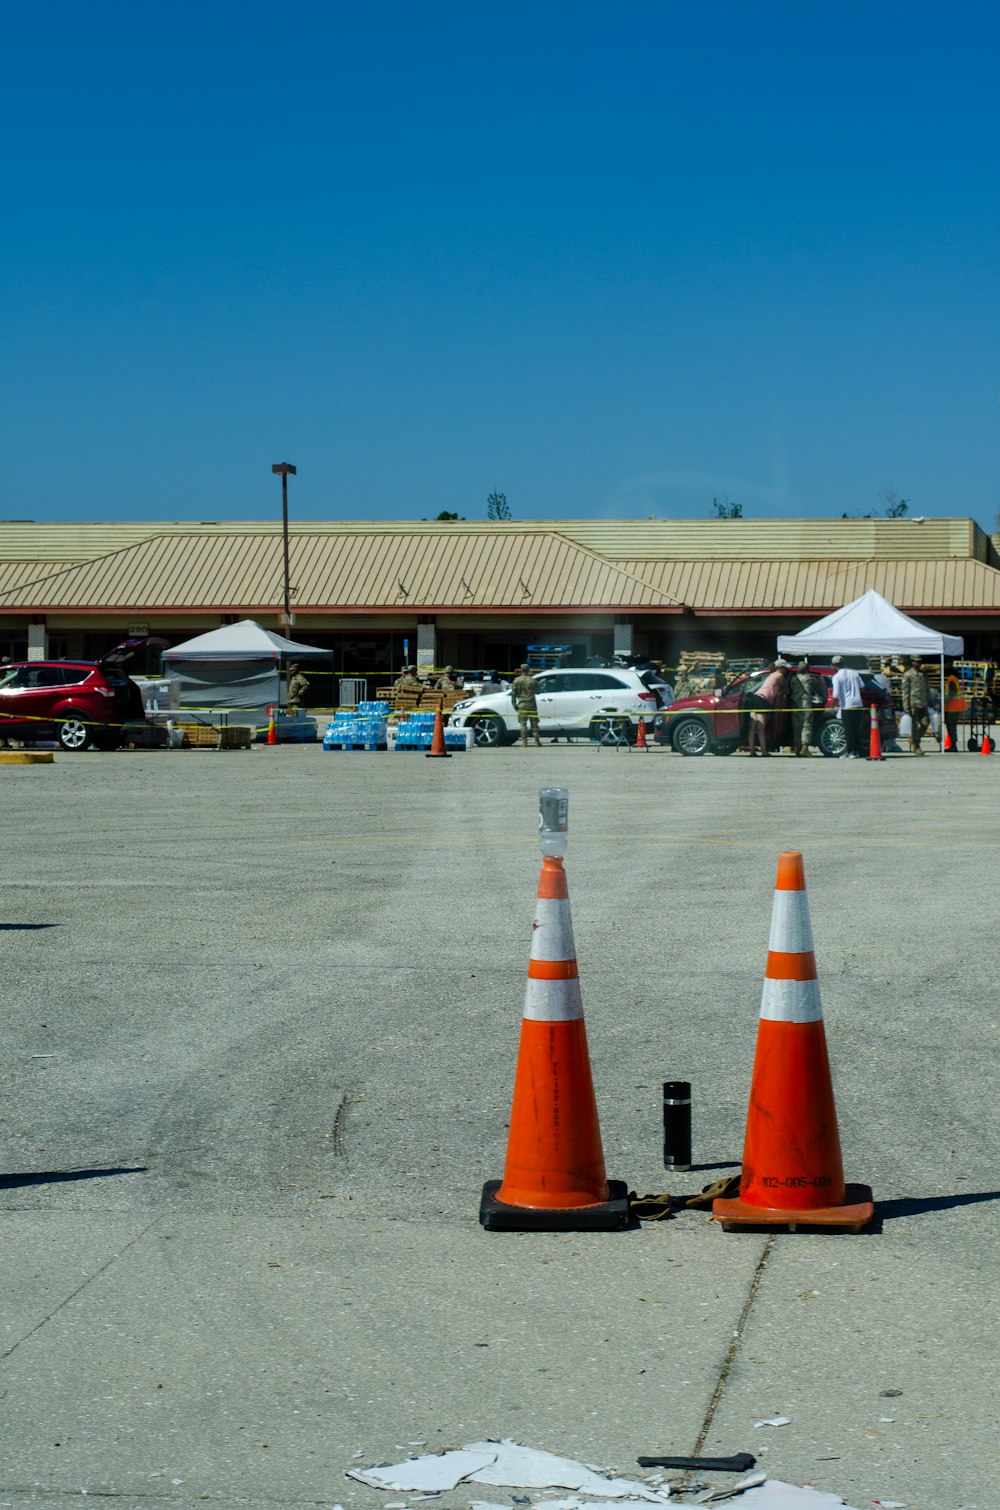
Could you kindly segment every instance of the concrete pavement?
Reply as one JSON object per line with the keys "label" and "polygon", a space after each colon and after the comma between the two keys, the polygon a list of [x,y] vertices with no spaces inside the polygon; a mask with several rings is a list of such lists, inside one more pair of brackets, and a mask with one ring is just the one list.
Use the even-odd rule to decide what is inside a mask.
{"label": "concrete pavement", "polygon": [[[925,1510],[986,1510],[996,1504],[1000,1451],[989,1377],[995,1369],[997,1181],[995,884],[999,761],[965,756],[861,762],[719,760],[550,746],[463,754],[449,761],[296,748],[58,756],[52,767],[4,769],[4,867],[0,938],[6,977],[0,1195],[3,1277],[0,1503],[56,1505],[83,1490],[135,1503],[386,1505],[389,1497],[342,1477],[347,1467],[503,1435],[633,1474],[639,1453],[752,1450],[776,1477],[817,1484],[860,1506],[882,1497]],[[481,1182],[501,1174],[537,868],[536,788],[561,781],[571,789],[567,871],[608,1172],[639,1190],[696,1189],[725,1167],[665,1179],[660,1156],[660,1080],[693,1081],[696,1159],[711,1167],[739,1163],[777,851],[803,849],[848,1178],[873,1184],[881,1221],[864,1237],[725,1235],[701,1212],[622,1235],[487,1236],[475,1221]],[[441,1502],[463,1508],[476,1494],[459,1488]],[[778,1412],[789,1426],[753,1428]]]}

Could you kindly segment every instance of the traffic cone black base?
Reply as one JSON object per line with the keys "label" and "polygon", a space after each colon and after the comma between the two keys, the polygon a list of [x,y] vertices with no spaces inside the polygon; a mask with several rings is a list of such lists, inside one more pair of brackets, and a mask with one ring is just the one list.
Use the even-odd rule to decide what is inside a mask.
{"label": "traffic cone black base", "polygon": [[844,1204],[827,1208],[799,1209],[750,1206],[737,1197],[730,1199],[717,1199],[713,1204],[713,1216],[726,1232],[742,1230],[768,1230],[778,1227],[793,1232],[799,1229],[817,1228],[859,1232],[869,1224],[875,1211],[871,1189],[865,1185],[849,1184],[845,1188]]}
{"label": "traffic cone black base", "polygon": [[495,1199],[503,1181],[491,1180],[484,1184],[479,1214],[480,1224],[489,1230],[524,1231],[609,1231],[622,1230],[633,1225],[628,1198],[628,1187],[624,1182],[613,1180],[607,1181],[610,1194],[609,1200],[589,1206],[566,1208],[535,1208],[508,1204]]}
{"label": "traffic cone black base", "polygon": [[630,1225],[627,1186],[606,1179],[596,1100],[593,1090],[567,884],[562,857],[544,855],[538,886],[503,1180],[485,1183],[478,1218],[487,1229],[514,1231],[617,1231]]}

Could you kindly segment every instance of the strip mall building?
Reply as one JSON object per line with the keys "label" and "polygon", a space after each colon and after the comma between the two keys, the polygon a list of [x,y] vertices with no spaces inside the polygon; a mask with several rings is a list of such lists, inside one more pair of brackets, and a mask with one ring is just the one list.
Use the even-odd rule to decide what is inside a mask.
{"label": "strip mall building", "polygon": [[[996,659],[1000,650],[1000,561],[996,542],[969,519],[873,520],[651,520],[373,523],[301,522],[290,528],[291,637],[331,649],[337,673],[380,676],[404,663],[510,670],[533,643],[571,645],[575,661],[619,651],[649,654],[673,666],[684,649],[723,650],[732,657],[772,653],[777,633],[791,633],[873,587],[900,609],[933,626],[963,635],[969,659]],[[95,657],[128,634],[150,633],[174,643],[243,617],[280,630],[284,587],[283,541],[280,523],[33,523],[0,521],[0,652],[15,658]]]}

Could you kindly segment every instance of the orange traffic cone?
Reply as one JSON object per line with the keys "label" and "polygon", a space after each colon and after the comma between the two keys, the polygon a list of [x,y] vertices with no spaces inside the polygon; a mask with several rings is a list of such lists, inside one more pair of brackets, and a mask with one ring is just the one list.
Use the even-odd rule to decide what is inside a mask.
{"label": "orange traffic cone", "polygon": [[993,743],[989,734],[984,732],[981,745],[980,755],[991,755],[993,752]]}
{"label": "orange traffic cone", "polygon": [[524,1230],[611,1230],[625,1227],[630,1220],[626,1184],[606,1179],[596,1103],[592,1083],[566,880],[562,857],[544,856],[534,917],[527,984],[503,1181],[488,1181],[483,1190],[479,1221],[489,1229]]}
{"label": "orange traffic cone", "polygon": [[955,744],[951,737],[949,729],[945,725],[944,739],[942,748],[944,753],[955,752]]}
{"label": "orange traffic cone", "polygon": [[636,748],[646,750],[648,750],[648,746],[644,719],[640,716],[637,727]]}
{"label": "orange traffic cone", "polygon": [[445,741],[442,709],[439,703],[435,716],[431,747],[426,753],[426,758],[452,758],[447,750]]}
{"label": "orange traffic cone", "polygon": [[882,750],[878,720],[877,707],[873,704],[870,710],[870,742],[869,761],[884,761],[885,757]]}
{"label": "orange traffic cone", "polygon": [[268,710],[269,717],[266,743],[270,746],[278,744],[277,727],[276,723],[275,710],[272,704]]}
{"label": "orange traffic cone", "polygon": [[794,851],[780,854],[748,1116],[739,1197],[714,1200],[713,1215],[727,1231],[743,1227],[838,1227],[858,1231],[870,1221],[874,1210],[870,1188],[857,1185],[845,1186],[836,1114],[815,963],[802,856]]}

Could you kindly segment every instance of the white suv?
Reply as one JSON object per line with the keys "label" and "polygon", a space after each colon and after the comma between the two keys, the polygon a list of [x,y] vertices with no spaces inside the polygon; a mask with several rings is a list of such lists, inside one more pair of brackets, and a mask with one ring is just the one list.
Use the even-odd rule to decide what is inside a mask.
{"label": "white suv", "polygon": [[[537,688],[538,727],[541,735],[599,737],[617,732],[615,721],[608,715],[619,715],[617,726],[633,739],[640,715],[652,717],[663,702],[657,689],[660,681],[653,672],[614,668],[564,668],[533,673]],[[451,727],[472,728],[477,746],[498,746],[512,741],[520,732],[509,689],[499,693],[470,697],[456,704],[451,711]]]}

